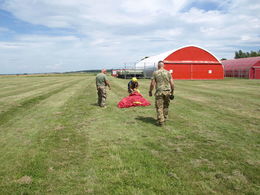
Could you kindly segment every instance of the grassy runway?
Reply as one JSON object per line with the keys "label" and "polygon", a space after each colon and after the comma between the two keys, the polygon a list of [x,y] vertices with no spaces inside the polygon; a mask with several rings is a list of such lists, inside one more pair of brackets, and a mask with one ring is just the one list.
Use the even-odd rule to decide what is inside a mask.
{"label": "grassy runway", "polygon": [[176,99],[170,104],[169,120],[163,128],[155,126],[155,118],[154,97],[148,97],[149,80],[140,80],[140,89],[144,96],[152,102],[152,106],[121,109],[115,107],[122,97],[127,96],[126,86],[128,81],[119,79],[111,78],[112,89],[108,96],[108,108],[102,109],[95,105],[96,101],[95,77],[90,75],[78,75],[70,76],[63,75],[59,76],[39,77],[22,76],[18,77],[0,77],[0,194],[150,194],[260,194],[260,154],[259,150],[260,114],[260,80],[229,79],[212,81],[176,81]]}

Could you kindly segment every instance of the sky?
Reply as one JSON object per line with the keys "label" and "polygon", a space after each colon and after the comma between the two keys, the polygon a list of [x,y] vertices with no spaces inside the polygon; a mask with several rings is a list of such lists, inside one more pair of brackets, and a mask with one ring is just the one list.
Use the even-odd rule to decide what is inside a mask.
{"label": "sky", "polygon": [[234,57],[234,52],[238,50],[248,51],[260,49],[260,0],[255,0],[0,0],[0,74],[33,73],[74,71],[107,68],[123,68],[126,64],[129,68],[144,57],[158,54],[189,45],[195,45],[206,49],[220,59],[225,58],[229,59]]}

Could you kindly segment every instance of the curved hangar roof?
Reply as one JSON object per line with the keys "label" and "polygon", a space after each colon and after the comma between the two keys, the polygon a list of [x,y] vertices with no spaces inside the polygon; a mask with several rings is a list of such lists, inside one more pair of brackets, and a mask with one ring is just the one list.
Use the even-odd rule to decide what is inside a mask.
{"label": "curved hangar roof", "polygon": [[167,65],[168,63],[175,64],[191,64],[189,63],[196,64],[209,64],[207,65],[214,64],[221,64],[221,62],[212,54],[208,51],[199,47],[195,46],[187,46],[179,49],[175,50],[168,51],[161,54],[149,57],[143,60],[142,60],[136,64],[136,68],[144,69],[145,68],[149,67],[153,67],[157,65],[158,61],[163,60]]}
{"label": "curved hangar roof", "polygon": [[260,66],[260,57],[251,57],[247,58],[243,58],[227,60],[222,61],[222,63],[224,67],[225,71],[232,70],[248,70],[252,67]]}

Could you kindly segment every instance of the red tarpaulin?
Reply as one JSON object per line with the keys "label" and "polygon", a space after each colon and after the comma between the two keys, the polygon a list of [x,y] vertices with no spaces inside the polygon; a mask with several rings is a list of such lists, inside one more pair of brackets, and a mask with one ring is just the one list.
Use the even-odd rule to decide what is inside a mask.
{"label": "red tarpaulin", "polygon": [[128,96],[124,98],[118,103],[118,107],[121,108],[126,108],[136,106],[147,106],[151,105],[149,101],[148,101],[139,93],[135,91],[135,92],[132,93]]}

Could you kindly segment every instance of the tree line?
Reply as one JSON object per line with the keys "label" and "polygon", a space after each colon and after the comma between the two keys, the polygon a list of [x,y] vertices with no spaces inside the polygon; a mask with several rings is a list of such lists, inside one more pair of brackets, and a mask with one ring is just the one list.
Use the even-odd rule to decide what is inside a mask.
{"label": "tree line", "polygon": [[255,57],[260,56],[260,50],[256,51],[244,52],[241,50],[237,51],[235,51],[235,57],[233,58],[237,59],[240,58]]}

